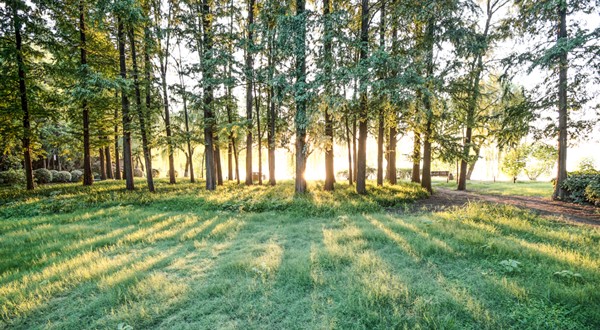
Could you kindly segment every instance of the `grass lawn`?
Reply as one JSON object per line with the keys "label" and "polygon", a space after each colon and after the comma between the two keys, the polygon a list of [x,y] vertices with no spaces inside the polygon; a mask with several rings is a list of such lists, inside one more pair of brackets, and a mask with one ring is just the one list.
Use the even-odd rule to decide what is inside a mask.
{"label": "grass lawn", "polygon": [[348,185],[339,184],[333,194],[320,191],[320,184],[311,183],[312,194],[293,198],[293,184],[286,182],[274,188],[227,185],[210,194],[198,185],[183,183],[174,186],[162,181],[156,185],[160,193],[124,192],[123,183],[101,182],[90,188],[71,185],[43,186],[35,193],[0,191],[0,328],[35,329],[123,328],[212,329],[220,328],[261,329],[313,328],[366,329],[378,328],[521,329],[600,329],[600,229],[564,224],[509,207],[476,204],[443,213],[403,213],[404,204],[425,195],[421,188],[408,184],[371,189],[369,196],[357,196]]}
{"label": "grass lawn", "polygon": [[[517,183],[502,181],[492,182],[494,181],[480,181],[472,180],[467,182],[467,190],[483,194],[510,195],[540,197],[551,197],[553,190],[553,186],[551,182],[531,181],[517,181]],[[457,186],[456,181],[451,181],[446,184],[446,180],[434,180],[433,183],[434,187],[442,187],[452,189],[456,189]]]}

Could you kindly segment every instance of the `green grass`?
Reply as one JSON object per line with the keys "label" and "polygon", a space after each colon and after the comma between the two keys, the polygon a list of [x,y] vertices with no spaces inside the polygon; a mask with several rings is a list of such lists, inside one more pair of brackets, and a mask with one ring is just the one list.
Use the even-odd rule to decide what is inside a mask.
{"label": "green grass", "polygon": [[[321,192],[317,183],[308,195],[293,198],[291,182],[275,187],[238,187],[230,184],[214,193],[186,183],[171,186],[159,181],[159,193],[123,192],[120,183],[103,182],[90,188],[69,185],[44,187],[35,193],[0,192],[0,328],[34,329],[39,328],[167,328],[171,329],[258,328],[328,328],[351,329],[377,328],[520,329],[598,329],[600,325],[600,229],[569,225],[509,207],[475,204],[442,213],[404,213],[404,204],[424,194],[420,188],[407,184],[396,187],[371,188],[372,194],[357,197],[347,185],[338,185],[335,194]],[[521,263],[511,269],[501,262],[512,259]]]}
{"label": "green grass", "polygon": [[[467,190],[483,194],[507,195],[536,197],[550,197],[553,192],[553,186],[551,182],[529,181],[518,181],[517,183],[507,182],[479,181],[475,181],[467,181]],[[445,181],[433,181],[434,187],[442,187],[450,189],[456,189],[457,186],[455,181],[451,181],[447,183]]]}

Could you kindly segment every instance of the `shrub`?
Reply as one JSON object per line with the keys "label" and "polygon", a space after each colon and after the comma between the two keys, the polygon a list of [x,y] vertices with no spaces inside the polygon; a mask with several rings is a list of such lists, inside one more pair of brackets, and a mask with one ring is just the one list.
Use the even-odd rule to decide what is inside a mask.
{"label": "shrub", "polygon": [[17,185],[26,183],[25,174],[23,170],[8,169],[10,170],[0,172],[0,182],[1,184],[12,185]]}
{"label": "shrub", "polygon": [[38,184],[46,184],[52,182],[53,177],[51,171],[48,170],[44,168],[40,168],[33,171],[33,174],[35,179]]}
{"label": "shrub", "polygon": [[600,171],[590,170],[585,171],[580,171],[569,173],[567,179],[562,183],[562,187],[567,191],[569,199],[577,203],[589,202],[590,203],[596,203],[600,190]]}
{"label": "shrub", "polygon": [[59,171],[54,179],[55,182],[60,182],[62,183],[71,182],[71,173],[70,173],[67,171]]}
{"label": "shrub", "polygon": [[600,206],[600,175],[599,175],[594,178],[596,179],[591,181],[585,189],[585,196],[587,200],[588,201],[593,204]]}
{"label": "shrub", "polygon": [[79,182],[83,181],[83,171],[79,170],[74,170],[72,171],[71,172],[71,182]]}
{"label": "shrub", "polygon": [[136,167],[133,171],[133,176],[136,177],[144,177],[144,173],[141,169],[137,168]]}
{"label": "shrub", "polygon": [[52,175],[52,181],[50,182],[59,182],[57,181],[56,180],[58,174],[58,171],[56,170],[50,170],[50,171]]}
{"label": "shrub", "polygon": [[154,178],[158,178],[160,175],[160,171],[159,171],[156,169],[152,169],[152,177]]}
{"label": "shrub", "polygon": [[176,178],[179,176],[178,171],[176,170],[174,170],[174,174]]}

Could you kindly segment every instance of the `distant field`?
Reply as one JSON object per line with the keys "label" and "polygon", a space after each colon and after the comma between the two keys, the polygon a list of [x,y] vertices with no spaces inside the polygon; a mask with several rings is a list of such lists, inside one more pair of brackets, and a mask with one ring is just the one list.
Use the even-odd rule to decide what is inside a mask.
{"label": "distant field", "polygon": [[[509,182],[477,181],[467,181],[467,190],[484,194],[511,195],[522,196],[545,197],[551,197],[553,190],[553,186],[551,182],[519,181],[516,183]],[[451,181],[446,184],[446,181],[434,180],[433,183],[434,187],[442,187],[451,189],[455,189],[457,186],[456,181]]]}
{"label": "distant field", "polygon": [[322,192],[320,183],[310,183],[311,193],[295,198],[291,181],[274,187],[258,186],[247,187],[228,184],[211,193],[203,189],[201,184],[179,183],[173,186],[160,179],[156,195],[144,191],[141,180],[137,192],[124,192],[122,182],[101,182],[88,189],[78,185],[49,185],[32,193],[0,190],[0,328],[23,329],[151,329],[404,329],[600,329],[600,229],[557,222],[512,207],[472,203],[465,208],[439,213],[406,213],[405,204],[427,195],[418,186],[409,184],[379,188],[369,185],[370,195],[357,196],[347,184],[337,185],[335,193]]}

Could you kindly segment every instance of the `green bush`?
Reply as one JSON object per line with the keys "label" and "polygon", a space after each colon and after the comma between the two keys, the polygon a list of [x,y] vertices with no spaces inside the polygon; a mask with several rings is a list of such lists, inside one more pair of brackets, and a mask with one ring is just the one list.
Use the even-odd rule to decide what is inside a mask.
{"label": "green bush", "polygon": [[591,181],[585,189],[585,196],[587,200],[588,201],[598,206],[600,206],[600,175],[598,175],[595,179]]}
{"label": "green bush", "polygon": [[52,172],[44,168],[40,168],[33,171],[34,178],[37,183],[40,184],[46,184],[52,182]]}
{"label": "green bush", "polygon": [[50,171],[52,175],[52,181],[50,182],[59,182],[57,181],[56,180],[58,174],[58,171],[56,170],[50,170]]}
{"label": "green bush", "polygon": [[577,203],[582,203],[586,202],[593,203],[597,203],[597,196],[600,195],[600,171],[589,170],[583,171],[571,172],[562,184],[563,189],[567,191],[569,199]]}
{"label": "green bush", "polygon": [[71,176],[71,182],[79,182],[83,181],[83,172],[80,170],[74,170],[70,172]]}
{"label": "green bush", "polygon": [[70,173],[67,171],[58,171],[56,177],[52,177],[54,178],[54,182],[58,182],[62,183],[71,182],[71,173]]}
{"label": "green bush", "polygon": [[21,170],[9,169],[9,170],[1,172],[0,173],[0,184],[11,185],[17,185],[26,183],[25,174],[23,170]]}

